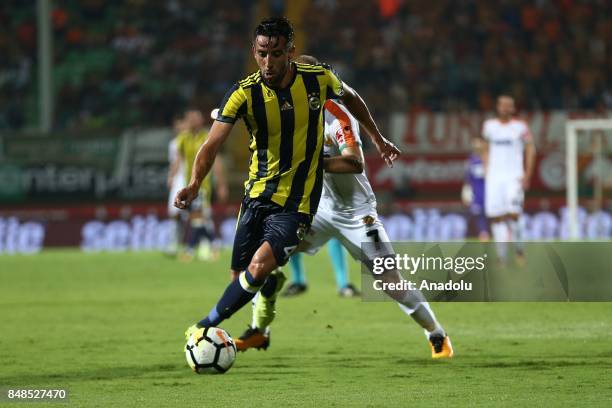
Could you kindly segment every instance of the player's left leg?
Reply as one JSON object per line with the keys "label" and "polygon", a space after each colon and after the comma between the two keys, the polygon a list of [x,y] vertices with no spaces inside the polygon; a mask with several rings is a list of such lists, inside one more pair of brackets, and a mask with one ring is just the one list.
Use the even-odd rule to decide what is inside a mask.
{"label": "player's left leg", "polygon": [[[339,239],[355,260],[371,260],[378,257],[393,256],[394,252],[385,229],[375,213],[363,218],[362,222],[338,222]],[[403,289],[405,290],[389,290],[385,292],[398,303],[401,309],[423,328],[432,348],[432,358],[452,357],[453,351],[450,339],[436,318],[429,304],[420,291]],[[402,279],[401,274],[396,269],[384,273],[380,278],[385,282],[399,283]],[[370,262],[365,262],[367,267],[371,267]],[[369,243],[362,247],[361,242]]]}
{"label": "player's left leg", "polygon": [[520,214],[522,214],[524,201],[524,192],[521,184],[518,180],[514,183],[509,183],[508,189],[509,203],[508,214],[506,218],[510,234],[510,241],[512,241],[514,245],[514,249],[519,263],[524,261],[524,252],[522,227],[520,223]]}
{"label": "player's left leg", "polygon": [[286,280],[284,273],[279,269],[275,269],[270,275],[258,293],[253,299],[252,323],[242,335],[237,339],[235,339],[235,344],[238,351],[244,351],[249,348],[266,349],[270,346],[270,326],[276,316],[276,300]]}

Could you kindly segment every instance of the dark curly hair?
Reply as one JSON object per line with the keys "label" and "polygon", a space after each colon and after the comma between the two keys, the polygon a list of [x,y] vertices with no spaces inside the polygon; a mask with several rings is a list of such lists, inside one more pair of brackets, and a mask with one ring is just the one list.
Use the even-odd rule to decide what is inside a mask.
{"label": "dark curly hair", "polygon": [[283,37],[286,39],[287,47],[291,47],[293,45],[294,31],[292,24],[286,17],[273,17],[262,20],[254,30],[253,40],[260,35],[268,37]]}

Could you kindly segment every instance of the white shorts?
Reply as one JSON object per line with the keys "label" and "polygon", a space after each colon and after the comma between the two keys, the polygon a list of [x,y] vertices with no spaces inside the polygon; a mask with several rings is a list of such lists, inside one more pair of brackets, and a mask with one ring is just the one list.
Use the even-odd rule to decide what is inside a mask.
{"label": "white shorts", "polygon": [[[303,251],[311,255],[315,254],[327,241],[333,238],[338,239],[354,259],[359,261],[366,259],[371,260],[375,258],[393,254],[393,249],[389,243],[389,239],[383,225],[380,221],[375,210],[366,216],[349,216],[332,210],[319,207],[314,219],[310,230],[300,245]],[[366,246],[364,256],[362,260],[362,243],[376,243]]]}
{"label": "white shorts", "polygon": [[485,213],[488,218],[499,217],[508,214],[522,214],[524,195],[520,179],[501,180],[491,179],[487,178],[485,182]]}
{"label": "white shorts", "polygon": [[181,210],[174,206],[174,200],[176,195],[180,189],[186,186],[184,178],[185,178],[182,172],[178,172],[174,177],[168,198],[168,206],[167,208],[168,212],[168,216],[173,217],[180,213]]}

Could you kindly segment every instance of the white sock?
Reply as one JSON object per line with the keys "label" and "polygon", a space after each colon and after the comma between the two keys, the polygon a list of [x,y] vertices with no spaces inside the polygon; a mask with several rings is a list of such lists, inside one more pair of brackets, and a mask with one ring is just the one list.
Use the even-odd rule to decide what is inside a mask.
{"label": "white sock", "polygon": [[511,240],[514,244],[515,249],[517,252],[522,254],[523,250],[522,236],[523,238],[522,229],[519,220],[514,220],[512,219],[508,221],[509,232],[510,231]]}
{"label": "white sock", "polygon": [[398,302],[398,306],[418,324],[425,330],[425,333],[428,338],[432,334],[439,334],[443,336],[445,335],[445,331],[439,323],[429,305],[428,302],[421,302],[415,309]]}
{"label": "white sock", "polygon": [[252,310],[253,308],[252,317],[252,322],[251,327],[256,328],[257,326],[257,321],[255,312],[256,302],[261,293],[257,292],[253,298],[251,304],[252,302]]}
{"label": "white sock", "polygon": [[497,255],[501,261],[506,261],[507,257],[507,250],[508,242],[510,238],[510,232],[508,224],[504,221],[492,223],[491,227],[493,238],[496,243]]}

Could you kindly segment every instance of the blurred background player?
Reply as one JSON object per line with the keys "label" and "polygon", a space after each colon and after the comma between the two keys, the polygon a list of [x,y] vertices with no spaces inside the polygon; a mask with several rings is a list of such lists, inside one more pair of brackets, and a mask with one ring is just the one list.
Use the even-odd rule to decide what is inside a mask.
{"label": "blurred background player", "polygon": [[167,181],[167,185],[169,192],[167,209],[169,218],[173,220],[174,225],[173,232],[172,241],[167,251],[170,255],[177,255],[183,242],[185,233],[185,225],[184,213],[173,205],[175,195],[178,191],[185,183],[185,166],[184,161],[180,156],[178,150],[178,136],[187,130],[187,125],[184,116],[182,115],[174,119],[173,126],[174,136],[169,143],[168,148],[168,153],[169,169]]}
{"label": "blurred background player", "polygon": [[[356,261],[365,261],[393,254],[393,248],[388,244],[389,239],[376,211],[376,199],[365,172],[364,159],[359,132],[359,123],[341,102],[329,100],[324,104],[324,146],[325,168],[322,197],[310,230],[297,249],[312,255],[316,254],[323,245],[332,238],[337,238]],[[409,315],[424,329],[431,346],[433,358],[452,357],[453,351],[449,338],[420,292],[406,290],[386,292],[396,301],[404,312]],[[236,342],[237,350],[245,350],[249,348],[268,348],[270,341],[270,325],[275,316],[275,296],[280,287],[274,282],[266,282],[254,302],[252,325]],[[391,282],[397,282],[402,278],[397,270],[389,270],[382,275],[382,279]],[[318,64],[317,60],[310,56],[300,56],[295,61],[304,66]],[[362,252],[362,242],[376,243],[371,247],[364,247]]]}
{"label": "blurred background player", "polygon": [[534,167],[536,153],[532,135],[525,121],[514,118],[515,110],[514,98],[507,95],[500,95],[496,101],[497,117],[484,121],[482,135],[485,145],[485,212],[490,221],[493,239],[497,242],[498,259],[503,263],[507,258],[507,242],[515,242],[516,254],[519,260],[523,258],[523,253],[520,241],[522,238],[520,229],[519,218],[523,208],[524,194],[529,187]]}
{"label": "blurred background player", "polygon": [[481,138],[472,138],[472,150],[466,162],[465,182],[462,189],[462,201],[468,208],[471,220],[480,241],[488,241],[490,237],[484,206],[485,196],[485,172],[483,160],[484,146]]}
{"label": "blurred background player", "polygon": [[[351,283],[349,283],[349,272],[348,270],[346,252],[341,243],[336,238],[331,238],[327,245],[328,253],[334,272],[339,296],[344,297],[355,297],[360,295],[359,290]],[[292,297],[304,293],[308,287],[306,282],[305,271],[302,253],[298,252],[293,254],[289,260],[289,265],[291,273],[291,282],[283,293],[283,297]]]}
{"label": "blurred background player", "polygon": [[[211,204],[213,185],[213,179],[216,187],[217,198],[221,203],[227,200],[228,192],[222,158],[220,157],[215,162],[212,173],[205,178],[200,187],[200,193],[197,199],[192,202],[189,208],[189,218],[190,232],[187,247],[179,258],[184,261],[191,261],[196,254],[202,259],[214,259],[218,254],[215,244],[215,232]],[[190,179],[196,154],[208,136],[208,130],[205,126],[205,118],[199,110],[188,110],[184,117],[186,129],[178,135],[176,144],[179,156],[183,164],[185,181]]]}

